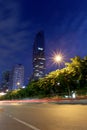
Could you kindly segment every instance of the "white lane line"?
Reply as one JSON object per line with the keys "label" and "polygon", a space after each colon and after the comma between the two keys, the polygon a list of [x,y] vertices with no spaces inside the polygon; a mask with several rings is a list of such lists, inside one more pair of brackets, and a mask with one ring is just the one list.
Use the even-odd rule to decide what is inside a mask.
{"label": "white lane line", "polygon": [[25,125],[26,126],[27,126],[33,129],[34,130],[41,130],[32,125],[25,122],[14,117],[13,119]]}

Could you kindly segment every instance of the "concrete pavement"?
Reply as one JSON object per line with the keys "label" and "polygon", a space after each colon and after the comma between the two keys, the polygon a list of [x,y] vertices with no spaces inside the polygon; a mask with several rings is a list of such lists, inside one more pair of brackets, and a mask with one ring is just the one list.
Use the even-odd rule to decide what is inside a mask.
{"label": "concrete pavement", "polygon": [[85,105],[66,105],[50,104],[46,103],[48,104],[25,104],[13,103],[7,104],[3,103],[5,104],[0,104],[0,130],[14,130],[18,129],[19,130],[86,130],[87,128],[87,106]]}

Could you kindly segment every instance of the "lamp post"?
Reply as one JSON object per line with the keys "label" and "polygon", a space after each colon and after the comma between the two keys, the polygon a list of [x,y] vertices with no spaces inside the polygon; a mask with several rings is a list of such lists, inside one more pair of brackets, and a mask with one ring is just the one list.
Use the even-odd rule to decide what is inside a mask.
{"label": "lamp post", "polygon": [[[55,65],[56,63],[58,68],[57,69],[59,68],[61,63],[63,62],[63,55],[61,53],[57,53],[57,55],[55,52],[53,59],[53,63],[54,61]],[[57,85],[57,90],[59,86],[61,86],[60,81],[59,80],[56,85]]]}

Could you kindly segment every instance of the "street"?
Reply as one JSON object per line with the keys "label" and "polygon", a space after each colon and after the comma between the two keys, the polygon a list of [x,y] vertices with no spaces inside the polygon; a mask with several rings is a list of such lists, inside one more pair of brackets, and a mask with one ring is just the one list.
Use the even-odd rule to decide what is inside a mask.
{"label": "street", "polygon": [[34,103],[27,104],[15,103],[6,104],[0,103],[0,130],[17,130],[15,129],[22,130],[87,130],[87,106],[85,105],[66,105],[50,104],[46,103],[48,104],[43,103],[43,104],[36,103],[32,104]]}

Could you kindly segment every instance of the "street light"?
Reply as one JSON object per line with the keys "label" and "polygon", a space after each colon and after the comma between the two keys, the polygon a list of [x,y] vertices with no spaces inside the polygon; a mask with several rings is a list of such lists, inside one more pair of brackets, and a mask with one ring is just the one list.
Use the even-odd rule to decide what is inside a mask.
{"label": "street light", "polygon": [[17,85],[20,85],[19,81],[18,83],[17,81]]}
{"label": "street light", "polygon": [[51,65],[49,62],[50,66],[55,66],[56,67],[57,65],[57,69],[60,68],[62,68],[64,66],[65,62],[65,55],[66,54],[62,53],[61,49],[59,52],[57,51],[58,52],[54,51],[51,53],[51,57],[49,57],[49,58],[51,62]]}
{"label": "street light", "polygon": [[62,55],[58,54],[60,55],[55,55],[54,57],[54,61],[58,63],[60,63],[62,60]]}
{"label": "street light", "polygon": [[20,87],[20,82],[17,82],[17,85],[19,89]]}
{"label": "street light", "polygon": [[62,53],[54,53],[53,58],[53,62],[58,65],[62,64],[64,60],[64,57]]}

